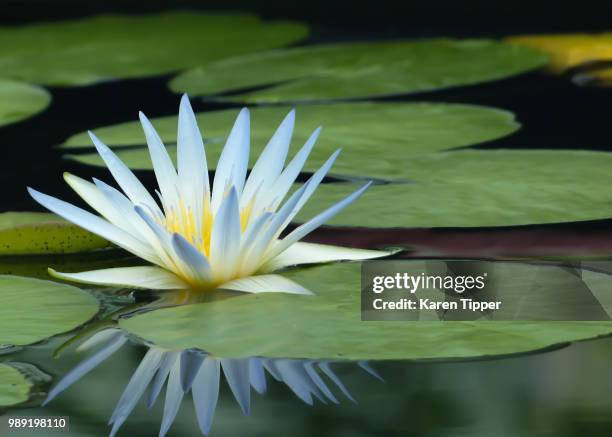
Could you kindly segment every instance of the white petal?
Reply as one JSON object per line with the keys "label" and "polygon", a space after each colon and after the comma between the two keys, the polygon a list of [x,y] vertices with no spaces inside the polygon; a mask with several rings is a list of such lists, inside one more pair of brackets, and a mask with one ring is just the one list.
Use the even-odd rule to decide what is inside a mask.
{"label": "white petal", "polygon": [[126,165],[111,151],[109,147],[104,144],[90,131],[88,133],[101,157],[104,161],[113,176],[126,195],[136,204],[144,204],[153,210],[159,212],[159,207],[151,195]]}
{"label": "white petal", "polygon": [[292,109],[284,119],[260,155],[257,161],[253,167],[244,188],[241,199],[241,207],[245,207],[246,203],[250,202],[257,189],[261,192],[267,191],[271,184],[275,182],[282,170],[287,156],[295,122],[295,110]]}
{"label": "white petal", "polygon": [[85,229],[106,239],[132,253],[140,257],[153,263],[158,263],[159,259],[152,249],[135,238],[127,232],[117,227],[97,216],[75,206],[51,196],[46,195],[28,187],[29,194],[39,203],[58,215],[75,224]]}
{"label": "white petal", "polygon": [[171,206],[176,206],[178,203],[178,195],[177,191],[178,185],[178,180],[176,171],[169,155],[158,134],[146,116],[141,111],[139,115],[148,146],[155,174],[160,190],[165,201]]}
{"label": "white petal", "polygon": [[347,197],[326,210],[319,214],[309,221],[301,225],[294,230],[282,240],[279,241],[276,245],[267,255],[268,260],[277,256],[289,247],[336,215],[343,209],[349,205],[362,195],[365,190],[370,186],[372,182],[368,182],[363,186]]}
{"label": "white petal", "polygon": [[174,233],[172,238],[172,242],[174,250],[177,255],[183,262],[194,281],[198,283],[206,283],[212,281],[212,271],[208,259],[184,238],[179,234]]}
{"label": "white petal", "polygon": [[239,259],[240,251],[241,231],[240,215],[237,192],[233,187],[229,194],[223,201],[216,216],[215,217],[211,239],[210,258],[213,265],[212,267],[217,279],[222,279],[230,276],[235,272]]}
{"label": "white petal", "polygon": [[259,196],[253,208],[253,214],[259,215],[261,211],[268,207],[274,199],[277,199],[277,204],[281,202],[289,191],[303,167],[321,131],[321,127],[318,127],[311,135],[304,145],[293,158],[265,195]]}
{"label": "white petal", "polygon": [[[186,94],[184,94],[181,99],[179,114],[177,142],[177,163],[181,197],[185,202],[185,207],[193,212],[195,217],[203,217],[204,198],[210,196],[209,181],[207,164],[202,136],[198,127],[195,115]],[[196,219],[196,225],[201,226],[200,221]]]}
{"label": "white petal", "polygon": [[338,246],[298,242],[292,245],[279,255],[268,262],[260,268],[259,272],[270,272],[291,266],[306,264],[324,263],[336,261],[362,260],[378,258],[390,255],[394,252],[359,249]]}
{"label": "white petal", "polygon": [[288,293],[293,294],[312,295],[312,292],[293,281],[280,275],[267,274],[269,275],[258,275],[241,278],[230,281],[219,286],[218,288],[228,290],[252,293],[277,292]]}
{"label": "white petal", "polygon": [[222,152],[215,172],[211,204],[213,211],[217,211],[220,206],[227,190],[234,186],[238,194],[241,195],[244,184],[249,159],[250,135],[250,126],[249,113],[248,109],[243,108],[240,112],[226,142],[225,146]]}
{"label": "white petal", "polygon": [[114,286],[143,289],[183,289],[190,288],[179,277],[172,273],[159,267],[151,266],[140,266],[136,267],[131,267],[113,268],[75,273],[64,273],[49,269],[49,274],[56,278],[64,280],[87,284]]}

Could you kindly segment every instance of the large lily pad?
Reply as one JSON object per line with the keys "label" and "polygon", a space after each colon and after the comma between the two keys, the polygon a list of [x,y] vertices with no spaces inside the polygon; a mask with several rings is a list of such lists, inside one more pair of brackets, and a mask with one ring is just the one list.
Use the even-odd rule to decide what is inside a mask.
{"label": "large lily pad", "polygon": [[14,367],[0,363],[0,407],[20,404],[28,400],[30,390],[32,385],[22,373]]}
{"label": "large lily pad", "polygon": [[271,51],[265,54],[249,55],[227,59],[185,72],[173,80],[170,85],[174,91],[187,92],[193,95],[209,95],[270,84],[270,88],[219,98],[233,101],[262,102],[299,101],[378,96],[404,94],[478,83],[507,77],[537,68],[545,63],[547,56],[524,47],[505,44],[490,40],[468,40],[434,39],[430,40],[353,43],[302,47],[293,49]]}
{"label": "large lily pad", "polygon": [[107,241],[77,226],[72,224],[53,214],[28,212],[8,212],[0,214],[0,255],[44,254],[73,253],[100,249],[110,246]]}
{"label": "large lily pad", "polygon": [[[410,163],[414,155],[484,142],[510,134],[520,127],[511,113],[491,108],[469,105],[422,103],[355,103],[353,104],[313,105],[300,106],[296,113],[297,118],[292,150],[297,150],[317,126],[324,125],[324,129],[305,167],[305,171],[313,171],[319,168],[338,147],[342,147],[343,151],[332,170],[336,174],[366,176],[382,178],[400,178],[406,175],[405,169]],[[122,150],[123,146],[140,145],[145,141],[139,122],[133,122],[98,129],[94,131],[102,140],[113,147],[128,166],[138,169],[152,169],[149,154],[145,149]],[[207,154],[209,165],[214,168],[227,135],[237,114],[237,110],[225,110],[198,114],[198,122],[207,141]],[[252,109],[252,157],[257,157],[290,107],[267,107]],[[170,144],[176,140],[177,117],[164,117],[152,121],[163,140]],[[86,134],[79,134],[68,139],[62,147],[91,147],[91,141]],[[73,159],[87,164],[104,165],[102,160],[95,154],[69,155]]]}
{"label": "large lily pad", "polygon": [[48,92],[37,86],[12,80],[0,79],[0,126],[9,124],[23,120],[43,110],[49,103],[51,98]]}
{"label": "large lily pad", "polygon": [[[404,169],[404,176],[412,179],[414,183],[379,185],[372,186],[360,199],[326,224],[340,226],[388,228],[504,226],[602,219],[612,217],[612,192],[609,188],[612,183],[612,154],[599,152],[573,151],[469,150],[412,157]],[[324,184],[295,219],[303,222],[358,188],[357,184]]]}
{"label": "large lily pad", "polygon": [[[612,333],[612,322],[492,322],[488,321],[454,322],[449,321],[363,322],[360,318],[360,269],[358,263],[341,263],[287,272],[287,276],[316,292],[316,296],[301,296],[273,293],[240,296],[223,300],[158,310],[119,321],[121,327],[162,347],[175,348],[199,348],[222,357],[245,357],[250,356],[346,359],[443,359],[494,356],[537,350],[572,341],[582,340]],[[559,279],[564,275],[571,280],[575,278],[574,274],[556,266],[545,267],[510,263],[497,263],[490,268],[499,276],[499,293],[519,297],[526,293],[525,285],[538,286],[533,288],[553,299]],[[415,261],[412,266],[415,272],[425,272],[424,261]]]}
{"label": "large lily pad", "polygon": [[27,26],[0,28],[0,70],[3,76],[49,85],[83,85],[120,78],[139,77],[165,73],[200,65],[230,56],[282,46],[303,38],[307,32],[306,26],[290,22],[275,22],[265,23],[253,16],[245,15],[203,14],[191,12],[169,12],[137,16],[117,15],[94,16],[78,20],[32,24]]}
{"label": "large lily pad", "polygon": [[43,280],[7,275],[0,275],[0,339],[0,344],[17,345],[25,345],[37,342],[57,334],[72,330],[90,319],[98,312],[99,306],[98,302],[94,297],[75,287]]}

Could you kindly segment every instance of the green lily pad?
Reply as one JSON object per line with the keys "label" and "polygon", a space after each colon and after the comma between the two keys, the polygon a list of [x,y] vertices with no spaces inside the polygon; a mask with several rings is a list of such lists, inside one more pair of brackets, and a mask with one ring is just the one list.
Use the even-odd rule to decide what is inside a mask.
{"label": "green lily pad", "polygon": [[[455,152],[433,154],[413,157],[404,169],[404,175],[415,182],[404,184],[374,185],[356,202],[326,224],[334,226],[389,228],[408,228],[506,226],[565,222],[612,218],[612,192],[609,188],[612,183],[612,154],[586,151],[556,151],[544,150],[532,151],[510,150],[464,150]],[[296,218],[299,223],[305,221],[358,188],[358,184],[323,184]]]}
{"label": "green lily pad", "polygon": [[169,12],[165,13],[134,16],[111,15],[95,16],[77,20],[33,24],[26,26],[0,28],[0,70],[3,76],[20,79],[35,83],[58,86],[82,85],[122,78],[138,77],[162,74],[200,65],[227,57],[282,46],[302,39],[307,33],[307,28],[303,25],[291,22],[263,22],[254,16],[237,14],[204,14],[192,12]]}
{"label": "green lily pad", "polygon": [[[286,276],[315,292],[316,296],[301,296],[276,293],[242,295],[228,299],[158,310],[121,320],[120,327],[162,347],[177,349],[196,347],[221,357],[241,357],[254,356],[321,359],[449,359],[503,355],[533,351],[565,343],[612,334],[612,322],[577,322],[427,321],[363,322],[360,315],[360,265],[356,263],[338,263],[286,272]],[[576,276],[560,267],[552,266],[546,267],[512,263],[489,263],[500,279],[499,294],[514,294],[520,298],[527,282],[543,293],[554,293],[559,280],[564,275],[572,281]],[[425,272],[425,261],[413,261],[414,272]],[[534,268],[541,274],[533,275]]]}
{"label": "green lily pad", "polygon": [[[306,140],[317,126],[324,124],[323,131],[305,167],[305,171],[316,171],[338,147],[342,147],[343,151],[333,168],[333,174],[367,176],[381,178],[402,178],[405,174],[404,168],[409,165],[414,155],[484,142],[507,135],[517,130],[519,126],[512,113],[491,108],[470,105],[421,103],[350,103],[352,104],[310,105],[298,107],[296,113],[296,124],[292,150],[296,151]],[[115,148],[122,160],[129,166],[136,169],[152,169],[147,149],[121,149],[126,146],[140,145],[145,141],[139,122],[132,122],[97,129],[93,131],[104,141]],[[207,157],[211,167],[215,166],[227,135],[237,114],[237,109],[200,113],[197,120],[207,141]],[[252,109],[252,160],[257,157],[283,118],[291,107],[263,107]],[[152,120],[163,140],[170,144],[176,140],[177,118],[173,116]],[[92,147],[90,138],[85,134],[79,134],[68,139],[61,147]],[[104,165],[97,153],[80,155],[69,155],[70,158],[86,164]],[[176,150],[170,146],[172,154]]]}
{"label": "green lily pad", "polygon": [[0,407],[16,405],[24,402],[28,400],[30,390],[32,385],[22,373],[12,366],[0,363]]}
{"label": "green lily pad", "polygon": [[99,306],[98,302],[94,297],[75,287],[43,280],[7,275],[0,275],[0,339],[0,344],[13,345],[25,345],[37,342],[57,334],[69,331],[91,319],[98,312]]}
{"label": "green lily pad", "polygon": [[20,121],[29,117],[43,110],[48,105],[51,100],[50,94],[45,90],[37,86],[12,80],[0,79],[0,126],[2,126]]}
{"label": "green lily pad", "polygon": [[0,255],[46,254],[73,253],[100,249],[111,246],[109,242],[77,226],[72,224],[53,214],[47,213],[23,212],[8,212],[0,214]]}
{"label": "green lily pad", "polygon": [[275,50],[264,54],[248,55],[227,59],[185,72],[174,79],[170,84],[172,91],[187,92],[193,95],[208,95],[266,85],[271,87],[238,95],[216,97],[223,100],[253,102],[305,101],[394,95],[427,91],[500,79],[538,68],[546,63],[546,55],[525,47],[501,43],[491,40],[468,40],[433,39],[414,41],[371,42],[310,46],[283,50]]}

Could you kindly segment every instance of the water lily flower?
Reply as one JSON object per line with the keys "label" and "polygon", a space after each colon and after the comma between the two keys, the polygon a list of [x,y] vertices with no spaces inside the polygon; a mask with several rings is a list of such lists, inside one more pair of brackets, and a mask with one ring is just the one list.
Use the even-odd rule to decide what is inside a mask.
{"label": "water lily flower", "polygon": [[[166,435],[176,417],[185,394],[191,392],[199,428],[207,436],[211,428],[218,399],[222,369],[231,391],[244,413],[249,415],[252,387],[258,394],[264,394],[267,388],[266,371],[276,380],[287,385],[297,397],[312,406],[315,398],[324,403],[339,403],[338,399],[323,379],[322,374],[330,379],[347,398],[355,402],[349,391],[332,369],[330,361],[291,359],[274,359],[255,357],[231,359],[218,358],[197,349],[177,350],[167,350],[151,345],[123,392],[111,416],[111,437],[115,435],[149,388],[145,403],[149,409],[153,407],[165,384],[166,388],[160,437]],[[45,405],[112,355],[128,342],[128,336],[119,329],[111,328],[96,333],[76,349],[80,351],[96,349],[96,351],[86,358],[62,378],[49,393],[43,405]],[[358,365],[377,379],[383,380],[367,361],[359,361]]]}
{"label": "water lily flower", "polygon": [[28,188],[29,193],[39,203],[55,213],[154,265],[71,273],[50,272],[54,277],[83,283],[149,289],[192,289],[207,290],[218,288],[248,292],[282,292],[310,294],[308,290],[284,277],[270,273],[287,266],[343,260],[356,260],[385,256],[387,252],[354,249],[298,242],[304,237],[357,199],[369,187],[369,183],[281,238],[281,234],[312,195],[332,166],[340,151],[336,151],[300,188],[289,194],[321,130],[317,129],[285,167],[295,119],[294,110],[287,115],[264,149],[247,177],[250,143],[250,117],[247,108],[241,110],[229,135],[219,160],[211,188],[203,141],[188,97],[182,96],[179,113],[177,143],[177,169],[173,163],[157,132],[144,114],[139,113],[159,188],[159,204],[121,160],[90,131],[89,135],[122,192],[95,178],[92,183],[70,174],[65,174],[65,180],[101,217],[58,199]]}

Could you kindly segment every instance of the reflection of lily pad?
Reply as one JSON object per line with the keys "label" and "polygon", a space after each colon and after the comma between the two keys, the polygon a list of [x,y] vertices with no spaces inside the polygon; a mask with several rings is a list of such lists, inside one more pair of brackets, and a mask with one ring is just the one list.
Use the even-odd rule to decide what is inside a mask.
{"label": "reflection of lily pad", "polygon": [[39,254],[73,253],[99,249],[110,246],[107,241],[64,220],[54,214],[26,212],[9,212],[0,214],[0,255]]}
{"label": "reflection of lily pad", "polygon": [[262,54],[241,56],[224,60],[185,72],[170,83],[174,91],[187,92],[193,95],[207,95],[263,85],[274,85],[267,89],[222,98],[234,101],[261,102],[300,101],[404,94],[478,83],[507,77],[539,67],[545,63],[546,56],[521,46],[508,45],[490,40],[462,40],[437,39],[433,40],[378,42],[310,46],[286,50],[277,50]]}
{"label": "reflection of lily pad", "polygon": [[99,305],[96,299],[78,288],[49,281],[6,275],[0,275],[0,335],[0,344],[25,345],[43,340],[54,335],[71,330],[87,321],[97,313]]}
{"label": "reflection of lily pad", "polygon": [[[337,226],[394,227],[453,227],[502,226],[601,219],[612,217],[612,154],[599,152],[575,151],[467,150],[413,157],[404,169],[404,175],[415,183],[372,186],[358,201],[326,224]],[[355,190],[358,186],[350,184],[326,184],[321,186],[297,217],[296,221],[304,221]]]}
{"label": "reflection of lily pad", "polygon": [[28,400],[30,390],[32,385],[23,374],[13,367],[5,364],[0,363],[0,407],[14,405],[22,403]]}
{"label": "reflection of lily pad", "polygon": [[[121,327],[163,347],[174,348],[200,348],[221,357],[242,357],[251,356],[317,358],[376,359],[441,359],[491,356],[532,351],[563,343],[591,338],[612,333],[612,322],[425,322],[362,322],[360,316],[360,269],[357,263],[342,263],[288,272],[287,276],[316,292],[317,296],[300,296],[269,293],[254,295],[244,295],[224,300],[159,310],[119,321]],[[532,269],[544,269],[544,267],[498,262],[494,267],[509,289],[515,291],[525,285],[522,278],[533,278]],[[556,282],[561,275],[573,275],[559,267],[550,267],[550,273],[538,277],[553,279],[549,284],[544,278],[538,290],[554,292],[554,287],[545,287]],[[424,271],[424,261],[414,261],[415,271]]]}
{"label": "reflection of lily pad", "polygon": [[0,79],[0,126],[5,125],[19,121],[29,117],[43,110],[49,103],[51,98],[48,92],[41,88],[30,84],[10,80]]}
{"label": "reflection of lily pad", "polygon": [[306,35],[306,28],[300,24],[285,22],[264,23],[255,17],[246,15],[209,15],[190,12],[171,12],[138,16],[125,16],[113,15],[90,17],[78,20],[37,24],[19,27],[0,27],[0,65],[3,76],[49,85],[80,85],[126,77],[138,77],[160,74],[200,65],[229,56],[282,46],[300,39]]}
{"label": "reflection of lily pad", "polygon": [[[469,105],[418,103],[411,104],[395,103],[355,103],[355,104],[309,105],[298,107],[296,114],[296,124],[292,150],[296,152],[316,127],[323,123],[323,131],[306,165],[306,171],[315,171],[339,146],[344,149],[333,169],[333,173],[384,178],[404,177],[406,173],[403,169],[409,165],[414,155],[488,141],[511,133],[519,127],[511,113],[495,109]],[[149,154],[145,149],[121,150],[121,146],[138,145],[145,142],[139,122],[135,122],[97,129],[95,133],[104,141],[119,151],[119,156],[132,168],[151,169]],[[207,154],[210,165],[216,164],[224,140],[237,114],[236,109],[198,114],[198,122],[207,141]],[[290,107],[272,107],[252,109],[252,157],[258,155]],[[153,121],[161,136],[167,143],[174,143],[176,136],[177,117],[164,117]],[[91,141],[86,134],[79,134],[67,140],[63,147],[91,147]],[[95,154],[71,155],[71,158],[88,164],[103,165],[102,160]]]}

